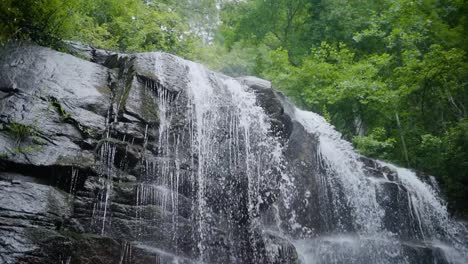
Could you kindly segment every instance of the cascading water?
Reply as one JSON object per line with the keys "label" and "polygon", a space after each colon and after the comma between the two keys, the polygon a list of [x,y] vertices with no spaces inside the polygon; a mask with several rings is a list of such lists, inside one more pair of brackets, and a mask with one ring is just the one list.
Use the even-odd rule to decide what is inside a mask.
{"label": "cascading water", "polygon": [[[99,172],[100,175],[99,180],[100,188],[95,201],[91,223],[95,228],[99,228],[101,236],[105,233],[106,226],[110,220],[109,213],[109,201],[113,185],[112,179],[115,175],[114,160],[115,159],[116,147],[113,143],[105,141],[100,147],[99,150],[100,161]],[[107,129],[106,135],[106,139],[109,138],[109,130]]]}
{"label": "cascading water", "polygon": [[[173,131],[171,132],[172,112],[170,110],[170,104],[174,99],[170,93],[159,84],[147,81],[144,86],[144,89],[148,89],[157,94],[154,104],[158,106],[159,125],[156,132],[157,136],[157,141],[152,150],[157,154],[157,159],[148,159],[143,155],[142,163],[143,171],[143,181],[136,188],[135,192],[137,209],[136,216],[141,222],[138,231],[139,235],[143,235],[142,226],[151,226],[160,224],[157,218],[160,212],[165,217],[171,218],[171,231],[172,235],[169,239],[175,243],[174,245],[177,249],[177,240],[178,232],[177,228],[178,220],[177,216],[178,212],[178,193],[180,173],[179,158],[177,154],[179,147],[179,135]],[[162,211],[150,213],[149,219],[144,219],[145,211],[147,207],[156,206]],[[148,125],[145,126],[144,146],[145,152],[148,145]],[[165,70],[159,62],[154,70],[158,74]],[[161,54],[155,54],[157,60]]]}
{"label": "cascading water", "polygon": [[[337,225],[326,233],[310,239],[296,240],[295,244],[305,263],[426,263],[430,261],[436,263],[447,261],[451,263],[467,263],[466,236],[466,229],[460,224],[449,219],[447,209],[433,188],[419,179],[413,171],[382,162],[378,163],[397,173],[397,179],[390,180],[385,174],[383,178],[375,178],[366,171],[363,163],[353,149],[350,143],[343,140],[338,132],[320,116],[311,112],[295,109],[295,119],[304,126],[308,132],[318,135],[319,140],[318,153],[323,171],[318,178],[321,204],[326,204],[328,208],[321,206],[321,210],[331,211],[333,215],[338,216]],[[405,196],[407,203],[399,208],[387,208],[390,198],[387,185],[396,187]],[[394,217],[392,222],[385,221],[390,213],[389,210],[398,210],[397,214],[409,216],[406,222],[400,223]],[[409,235],[402,235],[404,226],[413,227],[417,230]],[[433,254],[427,251],[420,255],[413,251],[425,247],[433,249]],[[347,219],[341,219],[339,215],[346,215],[347,210],[352,211]],[[343,228],[343,221],[349,221],[351,228]],[[442,255],[425,258],[424,254]],[[324,217],[324,221],[331,221],[329,217]]]}
{"label": "cascading water", "polygon": [[[195,206],[196,213],[195,217],[198,227],[197,234],[198,246],[201,261],[212,259],[209,255],[214,253],[205,252],[208,243],[214,239],[212,230],[219,227],[216,221],[220,215],[228,219],[223,228],[230,230],[241,222],[248,221],[248,228],[254,228],[257,224],[255,219],[259,212],[259,207],[262,202],[261,191],[266,189],[280,166],[280,147],[274,138],[268,137],[269,125],[262,109],[256,103],[254,94],[248,92],[238,81],[224,76],[220,76],[208,71],[199,64],[189,63],[189,103],[191,126],[192,158],[197,168],[192,177],[197,192]],[[251,247],[254,260],[260,258],[255,250],[255,245],[258,239],[252,230],[247,230],[248,236],[242,238],[247,245],[229,245],[233,248],[242,247],[241,251]],[[232,199],[237,194],[244,196],[222,203],[216,202],[220,195],[226,195]],[[215,189],[222,189],[226,194],[215,194],[209,191]],[[233,233],[228,236],[237,236]]]}
{"label": "cascading water", "polygon": [[379,162],[383,165],[393,169],[398,173],[398,181],[408,189],[408,199],[411,208],[414,208],[411,218],[417,223],[422,239],[429,242],[442,249],[449,261],[456,263],[465,263],[468,261],[467,257],[468,251],[466,247],[468,238],[466,227],[450,219],[445,203],[438,197],[439,191],[437,190],[438,186],[434,185],[433,178],[428,179],[432,184],[421,181],[413,171],[383,162]]}
{"label": "cascading water", "polygon": [[[155,73],[159,78],[158,83],[145,85],[154,89],[159,98],[156,102],[159,108],[158,145],[158,161],[144,160],[146,180],[136,189],[137,205],[155,204],[163,208],[170,208],[173,215],[177,215],[178,201],[177,195],[181,182],[189,181],[191,191],[185,192],[192,200],[190,219],[193,225],[192,238],[195,244],[193,250],[198,254],[200,262],[241,261],[263,262],[264,256],[257,252],[257,244],[261,243],[261,235],[258,231],[259,224],[256,220],[259,214],[260,207],[272,193],[267,191],[275,189],[281,165],[281,146],[275,138],[270,136],[268,118],[261,107],[257,106],[255,95],[239,82],[229,77],[217,74],[196,63],[173,58],[187,70],[186,81],[186,106],[176,105],[176,93],[165,88],[168,82],[165,78],[169,66],[164,64],[163,54],[154,53]],[[182,128],[171,119],[171,112],[183,112],[186,125]],[[180,166],[186,162],[191,169],[187,175],[182,175]],[[183,157],[178,157],[179,153],[189,153],[188,161]],[[180,131],[175,131],[173,127],[179,127]],[[239,245],[232,241],[242,241]],[[218,252],[225,251],[226,256]],[[170,191],[161,192],[162,188]],[[138,217],[143,213],[137,211]],[[172,222],[178,221],[176,216]]]}
{"label": "cascading water", "polygon": [[[166,241],[172,252],[166,256],[197,256],[197,261],[204,263],[275,263],[279,258],[285,263],[297,263],[296,250],[302,263],[446,263],[464,263],[467,255],[464,227],[449,219],[445,206],[432,187],[420,180],[413,172],[388,164],[375,162],[374,170],[383,171],[379,176],[371,174],[369,166],[322,116],[293,107],[289,116],[294,124],[292,131],[305,130],[304,134],[295,134],[305,138],[294,140],[309,142],[310,153],[295,148],[291,137],[285,142],[272,132],[272,119],[260,105],[256,90],[235,79],[209,71],[199,64],[172,57],[168,65],[168,54],[152,53],[153,71],[158,81],[147,81],[144,86],[155,94],[159,117],[155,140],[149,140],[150,128],[145,128],[144,149],[158,154],[150,159],[143,154],[141,162],[143,180],[135,188],[137,210],[136,217],[141,220],[138,234],[149,241],[148,226],[160,228],[167,220],[171,221]],[[179,75],[183,89],[170,89],[175,73]],[[291,168],[309,163],[310,167]]]}
{"label": "cascading water", "polygon": [[[341,139],[341,135],[336,131],[320,116],[314,113],[296,109],[296,115],[297,121],[301,123],[309,133],[317,134],[319,137],[319,159],[324,172],[319,174],[320,187],[325,194],[322,202],[330,208],[320,207],[324,210],[332,210],[337,222],[333,231],[342,232],[347,232],[356,230],[363,234],[379,232],[381,227],[381,220],[384,212],[377,202],[376,197],[374,183],[364,176],[363,164],[358,159],[358,155],[354,152],[350,143]],[[346,210],[350,210],[352,219],[343,219],[340,217]],[[327,218],[328,223],[334,220]],[[331,196],[326,195],[329,192]]]}

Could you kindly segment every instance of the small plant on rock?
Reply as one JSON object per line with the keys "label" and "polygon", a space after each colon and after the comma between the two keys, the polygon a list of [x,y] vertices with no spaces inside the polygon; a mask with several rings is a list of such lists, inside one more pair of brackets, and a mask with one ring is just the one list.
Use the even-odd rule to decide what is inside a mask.
{"label": "small plant on rock", "polygon": [[29,137],[34,135],[35,133],[35,129],[30,125],[23,124],[15,122],[13,122],[8,124],[8,130],[13,137],[15,138],[17,143],[19,143]]}

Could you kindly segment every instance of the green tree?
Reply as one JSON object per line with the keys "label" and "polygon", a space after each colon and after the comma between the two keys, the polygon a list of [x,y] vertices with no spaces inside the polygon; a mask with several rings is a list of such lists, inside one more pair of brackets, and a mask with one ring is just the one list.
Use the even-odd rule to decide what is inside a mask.
{"label": "green tree", "polygon": [[11,0],[6,0],[0,2],[0,12],[3,16],[0,16],[0,41],[4,42],[11,39],[24,39],[28,38],[43,45],[55,45],[60,39],[72,36],[77,28],[75,21],[78,15],[76,11],[79,8],[80,0],[63,1],[59,0],[44,0],[40,1],[30,0],[19,1]]}

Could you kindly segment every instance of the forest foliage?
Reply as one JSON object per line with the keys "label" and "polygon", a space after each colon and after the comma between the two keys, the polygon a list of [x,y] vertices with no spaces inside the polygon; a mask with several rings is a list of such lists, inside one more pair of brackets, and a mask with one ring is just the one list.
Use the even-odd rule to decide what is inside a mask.
{"label": "forest foliage", "polygon": [[29,39],[40,44],[58,48],[63,39],[78,40],[102,48],[127,52],[162,50],[204,63],[212,68],[233,76],[255,75],[272,81],[274,86],[285,93],[301,107],[324,115],[362,154],[414,168],[438,177],[452,210],[466,217],[468,213],[468,119],[467,115],[468,93],[468,2],[463,0],[270,0],[145,0],[5,0],[0,2],[0,42],[15,39]]}

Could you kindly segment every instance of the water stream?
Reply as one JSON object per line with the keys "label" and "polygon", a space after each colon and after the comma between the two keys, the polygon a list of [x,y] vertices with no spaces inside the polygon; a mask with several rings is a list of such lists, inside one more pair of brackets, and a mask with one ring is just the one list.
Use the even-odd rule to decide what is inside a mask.
{"label": "water stream", "polygon": [[[303,136],[318,139],[317,156],[307,158],[316,160],[319,167],[310,172],[310,182],[315,183],[304,194],[306,200],[316,194],[318,210],[306,212],[305,215],[318,215],[320,230],[309,227],[297,212],[303,210],[294,199],[299,185],[307,185],[286,169],[289,162],[284,154],[288,145],[271,134],[270,118],[259,104],[255,92],[237,80],[208,70],[199,64],[177,58],[173,58],[187,73],[183,76],[186,87],[185,93],[165,89],[170,80],[163,79],[175,68],[167,66],[162,54],[155,53],[155,74],[160,77],[159,82],[145,85],[156,91],[159,116],[156,147],[158,160],[144,160],[145,180],[136,188],[137,206],[156,205],[172,216],[174,243],[178,244],[178,234],[179,195],[182,182],[189,181],[191,185],[187,194],[191,201],[190,215],[191,237],[195,245],[193,249],[200,263],[269,263],[265,253],[281,255],[286,243],[293,245],[303,263],[467,263],[466,228],[449,217],[447,209],[436,188],[418,178],[414,172],[383,162],[375,162],[375,169],[382,173],[379,177],[369,172],[369,166],[324,118],[314,113],[293,108],[292,119],[308,133]],[[271,233],[280,245],[261,251]],[[266,225],[259,219],[270,211],[273,224]],[[179,96],[186,96],[186,105],[175,106]],[[185,125],[178,123],[177,111],[183,111]],[[181,169],[182,163],[189,163],[190,170]],[[309,230],[299,235],[293,230]],[[145,148],[148,142],[146,126]],[[188,152],[188,159],[182,156]]]}
{"label": "water stream", "polygon": [[[208,242],[214,239],[212,229],[222,227],[231,230],[241,222],[248,221],[248,227],[252,228],[259,224],[255,220],[259,212],[259,207],[262,202],[261,191],[270,184],[281,163],[280,153],[281,149],[275,139],[269,136],[269,126],[267,118],[262,109],[256,105],[256,99],[253,93],[247,92],[244,86],[234,79],[216,74],[207,70],[201,65],[189,62],[189,117],[191,126],[192,158],[194,164],[197,169],[192,175],[194,187],[197,191],[194,211],[196,211],[195,220],[197,224],[197,239],[201,262],[210,259],[209,255],[215,252],[206,252]],[[251,247],[256,259],[255,245],[258,238],[247,229],[248,236],[241,239],[247,240],[247,247]],[[221,217],[228,220],[222,226],[215,222]],[[211,192],[215,189],[222,189],[226,194]],[[230,201],[219,196],[230,196]],[[228,236],[238,236],[234,232]],[[239,245],[230,245],[235,248]],[[238,195],[241,197],[232,198]]]}
{"label": "water stream", "polygon": [[[443,255],[433,258],[439,261],[445,259],[452,263],[467,263],[466,237],[467,231],[463,225],[450,219],[445,203],[439,196],[437,190],[417,177],[416,173],[408,169],[401,168],[378,160],[379,165],[387,167],[397,173],[397,179],[390,180],[384,175],[384,179],[377,179],[364,170],[364,165],[350,143],[342,139],[340,134],[322,117],[314,113],[295,109],[295,119],[305,127],[308,132],[318,135],[319,139],[319,153],[325,173],[321,174],[319,179],[321,192],[332,192],[331,201],[322,201],[329,207],[325,208],[339,215],[350,206],[352,214],[350,219],[338,219],[338,225],[326,235],[295,241],[296,247],[302,256],[303,263],[414,263],[415,259],[412,254],[417,255],[419,263],[427,263],[428,259],[423,258],[427,252],[422,255],[412,252],[416,248],[430,248],[435,249],[432,254],[439,254]],[[406,196],[402,199],[407,204],[396,203],[399,207],[386,208],[388,200],[393,199],[387,186],[397,186],[399,194]],[[387,223],[386,218],[390,214],[389,210],[395,210],[400,219]],[[346,230],[339,224],[343,221],[351,221],[353,228]],[[416,230],[409,235],[403,235],[403,229],[412,227]],[[407,221],[402,223],[396,222],[403,219]],[[331,196],[322,195],[326,200]]]}

